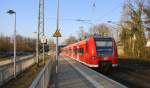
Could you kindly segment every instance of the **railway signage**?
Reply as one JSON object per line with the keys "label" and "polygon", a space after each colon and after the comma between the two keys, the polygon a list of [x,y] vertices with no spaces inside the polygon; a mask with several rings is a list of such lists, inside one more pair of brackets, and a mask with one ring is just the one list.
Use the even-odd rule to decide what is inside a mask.
{"label": "railway signage", "polygon": [[61,37],[61,34],[59,30],[56,30],[54,34],[53,33],[53,37]]}
{"label": "railway signage", "polygon": [[41,43],[47,43],[47,39],[46,36],[42,36],[41,41]]}

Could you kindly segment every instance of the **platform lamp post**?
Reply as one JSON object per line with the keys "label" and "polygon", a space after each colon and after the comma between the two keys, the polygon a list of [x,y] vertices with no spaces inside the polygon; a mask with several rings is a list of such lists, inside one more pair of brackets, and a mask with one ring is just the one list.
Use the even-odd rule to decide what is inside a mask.
{"label": "platform lamp post", "polygon": [[14,60],[13,58],[14,66],[14,79],[16,76],[16,12],[12,10],[10,10],[6,12],[11,15],[14,14]]}
{"label": "platform lamp post", "polygon": [[39,57],[38,52],[38,33],[36,32],[34,32],[36,36],[36,60],[35,61],[38,65],[38,55]]}

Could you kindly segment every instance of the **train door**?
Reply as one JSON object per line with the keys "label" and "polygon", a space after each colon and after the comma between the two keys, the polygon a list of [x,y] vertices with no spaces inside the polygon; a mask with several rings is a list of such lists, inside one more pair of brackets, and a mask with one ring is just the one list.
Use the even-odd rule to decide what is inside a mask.
{"label": "train door", "polygon": [[85,62],[89,64],[90,55],[89,54],[89,48],[88,41],[86,41],[85,52]]}
{"label": "train door", "polygon": [[83,46],[83,60],[86,64],[87,58],[87,52],[86,41]]}
{"label": "train door", "polygon": [[84,55],[84,49],[85,51],[84,45],[80,45],[79,48],[79,57],[82,62],[85,62]]}
{"label": "train door", "polygon": [[79,60],[80,59],[79,54],[79,45],[77,45],[77,60]]}
{"label": "train door", "polygon": [[72,53],[71,57],[73,58],[74,52],[73,51],[73,47],[71,47],[71,55]]}
{"label": "train door", "polygon": [[66,48],[66,55],[68,58],[69,54],[68,56],[68,50],[70,49]]}
{"label": "train door", "polygon": [[73,58],[75,58],[76,60],[77,56],[77,47],[75,46],[74,45],[73,52],[74,53]]}
{"label": "train door", "polygon": [[71,47],[69,47],[69,56],[70,58],[72,54],[71,53]]}

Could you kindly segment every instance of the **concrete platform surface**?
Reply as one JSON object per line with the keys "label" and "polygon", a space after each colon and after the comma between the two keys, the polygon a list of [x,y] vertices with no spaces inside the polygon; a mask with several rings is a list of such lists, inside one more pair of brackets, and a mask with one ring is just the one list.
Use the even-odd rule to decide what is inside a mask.
{"label": "concrete platform surface", "polygon": [[83,65],[76,61],[69,58],[60,58],[59,60],[59,64],[57,78],[56,88],[128,88],[123,85],[106,77],[103,75],[89,68],[84,65]]}

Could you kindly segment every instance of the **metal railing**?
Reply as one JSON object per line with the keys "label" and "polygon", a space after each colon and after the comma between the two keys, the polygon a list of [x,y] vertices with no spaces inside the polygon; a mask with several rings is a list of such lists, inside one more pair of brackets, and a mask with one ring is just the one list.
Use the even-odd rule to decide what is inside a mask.
{"label": "metal railing", "polygon": [[29,88],[47,88],[49,84],[51,74],[52,64],[53,64],[51,60],[49,59],[48,63],[47,63],[38,75],[32,83]]}

